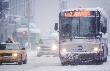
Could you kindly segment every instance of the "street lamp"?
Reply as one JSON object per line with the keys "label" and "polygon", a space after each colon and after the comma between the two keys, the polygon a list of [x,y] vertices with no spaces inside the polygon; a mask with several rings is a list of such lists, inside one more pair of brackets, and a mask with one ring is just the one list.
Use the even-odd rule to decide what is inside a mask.
{"label": "street lamp", "polygon": [[59,12],[61,12],[62,8],[62,0],[59,0]]}
{"label": "street lamp", "polygon": [[66,10],[67,8],[67,0],[59,0],[59,10],[61,13],[61,10]]}

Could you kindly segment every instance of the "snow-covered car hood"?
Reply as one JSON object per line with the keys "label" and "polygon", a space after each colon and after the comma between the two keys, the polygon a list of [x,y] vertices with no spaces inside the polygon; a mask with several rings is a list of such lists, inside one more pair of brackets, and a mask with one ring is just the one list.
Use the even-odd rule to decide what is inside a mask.
{"label": "snow-covered car hood", "polygon": [[52,47],[54,45],[58,45],[54,43],[51,44],[39,44],[38,46],[42,47],[40,48],[47,47]]}

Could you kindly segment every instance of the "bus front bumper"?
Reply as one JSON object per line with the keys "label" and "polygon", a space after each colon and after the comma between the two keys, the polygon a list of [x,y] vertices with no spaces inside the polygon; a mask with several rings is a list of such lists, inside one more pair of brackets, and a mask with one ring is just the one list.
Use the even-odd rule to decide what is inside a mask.
{"label": "bus front bumper", "polygon": [[89,61],[93,60],[91,61],[96,60],[100,60],[100,53],[88,52],[73,52],[75,53],[69,52],[65,52],[67,53],[60,53],[60,60],[63,62],[72,62],[76,60],[81,61],[88,61],[91,60]]}

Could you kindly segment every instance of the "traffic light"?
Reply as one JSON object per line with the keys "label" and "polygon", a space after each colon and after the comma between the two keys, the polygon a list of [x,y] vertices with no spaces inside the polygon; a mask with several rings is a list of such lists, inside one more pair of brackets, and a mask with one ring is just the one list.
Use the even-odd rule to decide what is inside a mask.
{"label": "traffic light", "polygon": [[26,31],[23,31],[22,34],[25,35],[26,35]]}

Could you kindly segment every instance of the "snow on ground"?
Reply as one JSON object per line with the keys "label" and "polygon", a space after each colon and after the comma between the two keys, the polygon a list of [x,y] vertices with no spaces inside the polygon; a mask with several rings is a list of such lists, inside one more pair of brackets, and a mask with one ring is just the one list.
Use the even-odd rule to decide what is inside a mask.
{"label": "snow on ground", "polygon": [[[28,63],[26,64],[21,65],[11,64],[4,64],[0,66],[0,71],[110,71],[110,54],[109,52],[108,61],[104,63],[101,65],[76,65],[70,66],[72,65],[66,66],[61,66],[60,61],[58,57],[52,57],[54,56],[48,57],[44,56],[40,57],[37,57],[37,52],[35,51],[27,51],[28,55]],[[110,50],[109,51],[110,53]]]}

